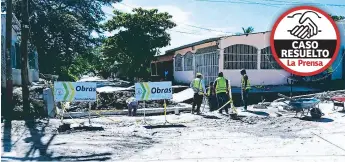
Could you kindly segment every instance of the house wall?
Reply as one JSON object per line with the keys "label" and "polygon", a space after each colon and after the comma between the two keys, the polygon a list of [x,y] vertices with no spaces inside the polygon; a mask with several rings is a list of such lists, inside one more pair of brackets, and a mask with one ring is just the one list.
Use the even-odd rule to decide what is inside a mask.
{"label": "house wall", "polygon": [[178,83],[189,83],[195,78],[194,76],[194,72],[193,70],[189,71],[184,71],[184,56],[182,59],[182,71],[175,71],[175,57],[177,54],[181,54],[183,57],[187,52],[191,52],[194,53],[199,49],[216,45],[217,43],[217,41],[214,41],[210,42],[194,46],[194,51],[192,47],[189,47],[184,49],[178,50],[174,52],[174,75],[174,80]]}
{"label": "house wall", "polygon": [[[228,69],[224,69],[224,49],[232,45],[238,44],[242,44],[254,46],[258,49],[257,69],[248,69],[246,70],[251,82],[251,85],[280,85],[287,84],[287,79],[291,74],[283,69],[260,69],[261,55],[261,49],[265,48],[270,46],[270,32],[263,32],[261,33],[257,33],[246,35],[234,36],[221,38],[219,42],[220,51],[219,60],[219,71],[224,73],[224,74],[231,82],[231,86],[241,86],[241,77],[239,69],[230,70]],[[344,70],[344,58],[342,58],[342,53],[345,49],[345,22],[340,22],[342,23],[337,23],[341,34],[341,50],[340,50],[337,58],[332,65],[334,72],[332,75],[332,80],[341,79],[345,79]],[[194,77],[193,71],[176,71],[174,66],[174,77],[175,81],[182,83],[189,83]],[[175,57],[178,54],[185,55],[188,51],[195,53],[197,49],[206,47],[216,45],[216,41],[204,44],[196,46],[193,51],[191,47],[176,51],[174,53]],[[182,67],[184,67],[184,57],[182,60]]]}
{"label": "house wall", "polygon": [[230,70],[228,69],[224,69],[224,48],[237,44],[242,44],[254,46],[258,49],[258,69],[250,69],[246,70],[248,75],[250,79],[251,85],[276,85],[287,84],[287,78],[291,74],[281,69],[260,69],[260,50],[266,47],[270,46],[269,40],[270,36],[270,32],[265,32],[263,33],[259,33],[246,35],[226,37],[220,40],[220,54],[219,71],[223,73],[231,82],[231,86],[241,86],[241,77],[239,69]]}
{"label": "house wall", "polygon": [[[6,14],[1,14],[1,45],[1,82],[1,86],[4,87],[6,86],[6,53],[5,55],[6,49]],[[21,85],[21,71],[19,65],[17,65],[17,62],[20,61],[20,58],[15,58],[17,57],[16,52],[20,52],[15,49],[12,48],[13,52],[14,51],[11,55],[12,65],[12,74],[13,84],[19,86]],[[30,69],[29,70],[29,82],[37,81],[39,80],[38,61],[38,56],[36,51],[34,59],[35,63],[34,68]],[[12,37],[12,46],[16,47],[15,46],[15,43],[18,42],[20,32],[19,29],[20,25],[18,21],[14,16],[13,20]]]}

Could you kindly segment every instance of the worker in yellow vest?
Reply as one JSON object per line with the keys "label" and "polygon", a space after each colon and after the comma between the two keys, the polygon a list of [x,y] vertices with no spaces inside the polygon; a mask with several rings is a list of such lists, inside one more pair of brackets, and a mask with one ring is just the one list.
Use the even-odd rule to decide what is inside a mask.
{"label": "worker in yellow vest", "polygon": [[249,92],[251,88],[249,79],[246,73],[246,70],[244,69],[243,68],[240,72],[242,76],[241,83],[241,91],[242,99],[244,107],[244,111],[247,111],[248,97],[249,99]]}
{"label": "worker in yellow vest", "polygon": [[216,96],[215,91],[213,84],[214,86],[214,82],[210,82],[209,87],[207,89],[207,94],[208,100],[210,111],[214,111],[216,108],[217,110],[218,104]]}
{"label": "worker in yellow vest", "polygon": [[[215,80],[214,85],[216,93],[216,95],[218,103],[218,108],[220,108],[228,102],[230,98],[229,97],[229,84],[227,79],[225,79],[222,72],[221,71],[218,75],[218,78]],[[229,104],[223,108],[219,110],[219,114],[220,112],[221,114],[224,109],[227,115],[228,114]]]}
{"label": "worker in yellow vest", "polygon": [[205,85],[203,80],[202,78],[202,74],[197,72],[196,77],[190,84],[190,87],[193,89],[194,93],[192,109],[192,114],[194,113],[195,107],[196,106],[197,106],[197,110],[196,111],[199,116],[200,114],[200,109],[203,99],[203,97],[206,93]]}

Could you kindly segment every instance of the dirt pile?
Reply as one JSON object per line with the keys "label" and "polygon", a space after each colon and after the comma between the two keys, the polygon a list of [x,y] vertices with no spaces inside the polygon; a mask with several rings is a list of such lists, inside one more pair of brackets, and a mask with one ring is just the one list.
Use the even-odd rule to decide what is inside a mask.
{"label": "dirt pile", "polygon": [[[127,108],[126,100],[131,97],[134,96],[134,90],[127,90],[125,91],[115,91],[111,93],[98,93],[98,102],[92,104],[92,109],[104,110],[105,109],[123,109]],[[144,106],[147,108],[162,108],[164,105],[164,101],[146,101],[145,104],[142,102],[140,102],[139,108],[143,108]],[[76,103],[71,103],[72,110],[77,108],[77,111],[82,111],[79,109],[84,109],[88,108],[88,104],[86,103],[82,103],[74,102]],[[167,107],[179,106],[178,105],[178,104],[168,100],[166,101]]]}
{"label": "dirt pile", "polygon": [[[31,112],[36,116],[42,117],[46,114],[44,109],[43,92],[44,89],[48,87],[47,86],[42,84],[38,85],[37,84],[33,86],[30,86],[29,89],[29,94],[30,108],[30,112]],[[15,118],[19,118],[23,117],[23,103],[22,88],[20,87],[14,87],[13,94],[14,109],[12,110],[14,111],[12,116]]]}

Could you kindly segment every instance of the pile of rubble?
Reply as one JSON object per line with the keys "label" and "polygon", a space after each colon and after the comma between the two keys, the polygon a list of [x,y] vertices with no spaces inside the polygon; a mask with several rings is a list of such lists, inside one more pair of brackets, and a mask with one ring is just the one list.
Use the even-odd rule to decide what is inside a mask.
{"label": "pile of rubble", "polygon": [[[134,89],[133,91],[127,90],[123,91],[115,91],[111,93],[107,92],[108,93],[104,93],[102,92],[98,93],[98,99],[97,103],[93,103],[91,106],[91,109],[101,110],[118,109],[123,109],[127,108],[126,100],[131,97],[134,96]],[[140,102],[139,108],[144,108],[142,107],[151,108],[162,108],[164,105],[164,101],[145,101],[145,104],[144,102]],[[88,108],[88,103],[76,102],[72,103],[71,102],[71,107],[70,111],[82,111]],[[179,106],[179,104],[167,100],[166,102],[167,106],[168,107]]]}
{"label": "pile of rubble", "polygon": [[[97,82],[97,94],[98,98],[96,103],[91,103],[91,109],[96,110],[123,109],[127,108],[126,100],[130,97],[133,97],[135,92],[134,88],[131,83],[126,81],[120,80],[104,80],[94,77],[95,78],[81,80],[79,81],[92,82]],[[30,86],[30,97],[31,111],[40,114],[45,113],[44,108],[43,94],[43,90],[50,87],[46,80],[40,79],[40,82],[34,83]],[[22,91],[22,87],[14,87],[14,93],[15,113],[21,114],[23,111],[22,102],[23,104]],[[83,102],[74,102],[68,104],[67,111],[73,112],[80,111],[86,111],[89,107],[89,103]],[[145,103],[140,101],[139,109],[144,107],[149,108],[162,108],[164,105],[164,101],[147,101]],[[177,103],[166,100],[167,107],[182,106]],[[61,108],[61,106],[58,102],[57,106]]]}
{"label": "pile of rubble", "polygon": [[[34,84],[29,87],[29,95],[30,107],[30,111],[37,116],[45,116],[44,104],[43,97],[43,90],[48,87],[48,86],[40,82]],[[23,116],[23,103],[22,88],[20,87],[13,87],[13,96],[14,110],[13,108],[14,113],[13,113],[15,117],[19,117]]]}

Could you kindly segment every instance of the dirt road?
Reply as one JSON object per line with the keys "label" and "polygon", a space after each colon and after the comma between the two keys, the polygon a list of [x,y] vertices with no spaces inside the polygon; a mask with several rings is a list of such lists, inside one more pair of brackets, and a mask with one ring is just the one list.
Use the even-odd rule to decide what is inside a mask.
{"label": "dirt road", "polygon": [[[164,116],[154,116],[146,117],[147,124],[142,123],[144,117],[130,117],[122,116],[95,118],[91,119],[94,125],[103,125],[104,131],[77,131],[58,133],[57,131],[60,121],[55,119],[37,124],[36,129],[28,129],[23,121],[12,121],[11,126],[2,124],[2,160],[56,160],[69,161],[73,160],[94,161],[104,160],[115,161],[231,161],[263,161],[267,162],[274,161],[320,161],[324,162],[337,161],[341,162],[345,161],[345,113],[333,112],[327,102],[320,105],[326,115],[320,121],[308,121],[292,118],[290,114],[285,114],[281,117],[273,116],[272,109],[256,111],[251,113],[241,112],[243,116],[240,120],[228,120],[227,116],[214,113],[208,113],[202,116],[192,115],[188,113],[177,115],[168,115],[167,120],[172,124],[180,124],[180,127],[160,128],[148,129],[144,127],[149,125],[156,126],[164,123]],[[65,122],[87,122],[87,119],[69,119]]]}

